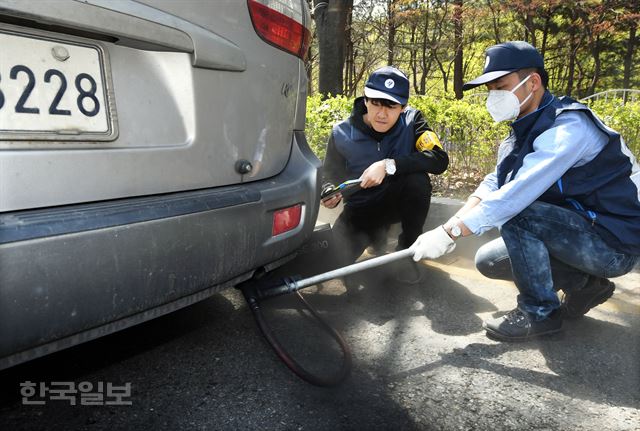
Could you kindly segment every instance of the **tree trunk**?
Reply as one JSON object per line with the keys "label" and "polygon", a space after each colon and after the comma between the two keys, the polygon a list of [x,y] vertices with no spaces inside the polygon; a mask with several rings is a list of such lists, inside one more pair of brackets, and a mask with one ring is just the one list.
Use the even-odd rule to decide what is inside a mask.
{"label": "tree trunk", "polygon": [[416,26],[414,23],[411,27],[410,40],[410,46],[411,44],[410,53],[410,67],[413,84],[414,91],[417,95],[418,91],[417,62],[416,36]]}
{"label": "tree trunk", "polygon": [[449,76],[448,73],[443,64],[438,57],[436,52],[432,49],[432,54],[433,58],[438,66],[442,75],[443,84],[443,88],[445,95],[448,91],[448,80]]}
{"label": "tree trunk", "polygon": [[499,18],[497,18],[495,9],[493,8],[492,4],[492,0],[486,0],[487,7],[488,7],[491,12],[492,18],[492,22],[494,34],[494,38],[495,44],[497,44],[501,43]]}
{"label": "tree trunk", "polygon": [[525,19],[525,26],[530,36],[530,42],[534,47],[537,46],[537,41],[535,31],[535,26],[532,13],[527,8]]}
{"label": "tree trunk", "polygon": [[[433,14],[433,35],[429,42],[429,57],[424,76],[427,77],[434,61],[438,65],[443,77],[443,85],[445,95],[448,91],[448,73],[445,69],[442,62],[438,57],[438,49],[441,44],[441,40],[445,32],[445,21],[447,21],[447,13],[448,9],[447,2],[446,0],[442,6],[442,15],[439,20],[434,9],[432,9]],[[425,21],[425,32],[427,31],[426,20]],[[425,94],[426,92],[426,86],[425,88]]]}
{"label": "tree trunk", "polygon": [[454,80],[454,90],[456,99],[461,100],[463,97],[463,93],[462,89],[463,83],[463,34],[462,11],[463,0],[454,0],[454,42],[455,46],[454,69],[453,82]]}
{"label": "tree trunk", "polygon": [[426,94],[426,79],[430,69],[430,62],[427,66],[427,56],[428,40],[429,18],[429,10],[427,9],[425,16],[423,33],[421,59],[422,70],[422,74],[420,79],[419,94]]}
{"label": "tree trunk", "polygon": [[396,32],[395,13],[394,0],[387,0],[387,29],[388,33],[387,56],[387,65],[394,65],[395,55],[395,36]]}
{"label": "tree trunk", "polygon": [[543,58],[544,58],[547,47],[547,42],[549,31],[550,25],[551,15],[547,15],[545,19],[544,27],[543,28],[542,43],[541,47],[540,52]]}
{"label": "tree trunk", "polygon": [[[316,9],[314,15],[318,38],[319,58],[319,92],[325,96],[330,95],[343,94],[343,73],[347,17],[351,12],[353,0],[315,0],[314,5]],[[320,3],[329,3],[324,6]]]}
{"label": "tree trunk", "polygon": [[350,97],[353,96],[355,90],[354,86],[355,68],[355,58],[354,45],[351,36],[352,15],[348,13],[344,40],[345,42],[345,66],[346,78],[344,88],[344,94]]}
{"label": "tree trunk", "polygon": [[586,95],[590,95],[595,93],[596,89],[597,83],[600,77],[601,67],[601,60],[600,56],[601,48],[600,38],[598,35],[593,42],[592,50],[591,50],[594,62],[594,70],[592,79]]}
{"label": "tree trunk", "polygon": [[575,35],[575,29],[572,25],[569,30],[570,45],[569,48],[569,58],[566,89],[565,93],[567,96],[571,96],[573,89],[575,67],[576,53],[577,47]]}
{"label": "tree trunk", "polygon": [[631,84],[631,77],[633,69],[633,58],[635,46],[637,42],[637,38],[636,34],[637,28],[637,22],[631,22],[629,30],[629,37],[626,46],[626,50],[624,60],[623,88],[626,89],[630,88]]}

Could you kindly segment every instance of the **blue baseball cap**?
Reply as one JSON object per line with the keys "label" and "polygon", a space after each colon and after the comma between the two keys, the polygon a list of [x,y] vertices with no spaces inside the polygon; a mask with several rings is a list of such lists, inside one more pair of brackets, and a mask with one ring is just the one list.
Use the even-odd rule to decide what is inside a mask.
{"label": "blue baseball cap", "polygon": [[409,79],[398,69],[391,66],[385,66],[374,71],[369,77],[365,84],[364,95],[370,99],[385,99],[403,105],[407,104],[409,96]]}
{"label": "blue baseball cap", "polygon": [[532,68],[544,69],[544,62],[542,56],[533,46],[526,42],[522,41],[512,41],[492,46],[485,51],[485,62],[483,74],[473,80],[468,82],[463,85],[463,90],[468,90],[487,83],[513,72],[521,69]]}

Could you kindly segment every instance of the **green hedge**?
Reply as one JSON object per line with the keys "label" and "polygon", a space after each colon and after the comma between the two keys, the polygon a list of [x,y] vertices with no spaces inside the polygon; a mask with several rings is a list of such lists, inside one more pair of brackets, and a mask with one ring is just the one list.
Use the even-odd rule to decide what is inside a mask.
{"label": "green hedge", "polygon": [[[447,180],[447,175],[454,175],[457,181],[466,175],[474,178],[493,169],[496,158],[497,147],[502,139],[508,134],[509,126],[505,123],[495,124],[487,112],[482,102],[478,103],[477,99],[463,100],[438,99],[427,96],[410,97],[409,105],[421,110],[430,125],[439,136],[450,156],[450,169],[443,179]],[[331,131],[332,125],[348,117],[352,107],[353,99],[340,96],[323,99],[318,94],[307,98],[307,119],[306,134],[312,148],[320,159],[324,158],[327,139]],[[615,102],[596,101],[591,104],[592,109],[598,114],[607,125],[620,132],[636,157],[640,156],[640,102],[628,103],[625,107]]]}
{"label": "green hedge", "polygon": [[625,106],[615,101],[608,101],[601,100],[595,101],[590,104],[591,109],[596,112],[606,125],[619,132],[636,158],[640,158],[640,102],[627,103]]}
{"label": "green hedge", "polygon": [[307,140],[314,152],[320,159],[324,159],[327,141],[332,129],[333,125],[347,118],[350,114],[354,99],[341,96],[330,97],[323,100],[320,94],[307,97],[306,114],[306,134]]}

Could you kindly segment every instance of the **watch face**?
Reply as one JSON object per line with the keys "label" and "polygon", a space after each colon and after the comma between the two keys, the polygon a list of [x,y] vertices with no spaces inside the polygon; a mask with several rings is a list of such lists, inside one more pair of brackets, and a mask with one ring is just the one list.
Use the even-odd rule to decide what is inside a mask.
{"label": "watch face", "polygon": [[392,175],[395,174],[396,168],[395,163],[391,160],[387,159],[386,161],[385,159],[385,170],[388,175]]}
{"label": "watch face", "polygon": [[454,237],[458,237],[462,235],[461,228],[457,225],[453,225],[451,229],[451,232]]}

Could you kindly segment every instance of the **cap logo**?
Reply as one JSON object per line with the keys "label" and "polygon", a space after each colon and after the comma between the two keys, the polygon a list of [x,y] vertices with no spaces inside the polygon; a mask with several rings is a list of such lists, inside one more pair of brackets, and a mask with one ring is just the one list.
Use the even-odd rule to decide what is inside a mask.
{"label": "cap logo", "polygon": [[384,84],[386,88],[390,89],[394,88],[395,84],[395,82],[391,79],[387,79]]}
{"label": "cap logo", "polygon": [[490,62],[490,58],[487,54],[485,61],[484,69],[486,70],[488,67]]}

